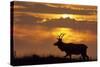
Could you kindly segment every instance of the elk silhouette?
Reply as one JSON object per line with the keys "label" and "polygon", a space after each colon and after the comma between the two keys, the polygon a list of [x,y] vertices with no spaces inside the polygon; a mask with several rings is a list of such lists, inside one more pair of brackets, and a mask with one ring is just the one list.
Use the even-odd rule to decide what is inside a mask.
{"label": "elk silhouette", "polygon": [[89,58],[87,54],[87,49],[88,47],[87,46],[83,44],[79,44],[69,43],[64,43],[62,40],[62,39],[65,34],[64,33],[60,33],[62,34],[58,35],[57,41],[58,40],[56,43],[53,44],[56,46],[62,51],[63,51],[67,54],[63,57],[65,57],[69,56],[70,60],[72,59],[71,56],[74,55],[81,55],[82,59],[84,60],[88,60]]}

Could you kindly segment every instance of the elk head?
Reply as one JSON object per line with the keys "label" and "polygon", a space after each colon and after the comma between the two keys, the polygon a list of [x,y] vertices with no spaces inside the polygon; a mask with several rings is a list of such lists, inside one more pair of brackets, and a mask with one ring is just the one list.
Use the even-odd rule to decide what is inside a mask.
{"label": "elk head", "polygon": [[60,44],[63,43],[62,38],[64,37],[65,33],[60,33],[62,34],[58,35],[57,39],[58,41],[54,44],[55,46]]}

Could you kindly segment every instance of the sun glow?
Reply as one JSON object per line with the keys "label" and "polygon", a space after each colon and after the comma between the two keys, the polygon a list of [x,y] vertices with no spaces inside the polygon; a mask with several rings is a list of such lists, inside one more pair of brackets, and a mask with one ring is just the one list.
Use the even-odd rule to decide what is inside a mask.
{"label": "sun glow", "polygon": [[71,29],[69,28],[55,28],[53,31],[54,36],[55,35],[59,35],[60,33],[71,34],[70,31],[71,33]]}
{"label": "sun glow", "polygon": [[66,18],[70,16],[67,15],[66,14],[62,15],[62,18]]}
{"label": "sun glow", "polygon": [[[65,35],[63,38],[64,41],[67,42],[67,39],[70,38],[70,35],[74,35],[72,33],[72,29],[68,28],[55,28],[52,33],[55,37],[59,37],[57,36],[60,35],[62,33],[66,34]],[[70,39],[68,42],[70,42],[72,40]],[[71,38],[72,38],[73,37],[71,37]]]}
{"label": "sun glow", "polygon": [[63,40],[65,42],[73,42],[78,43],[86,41],[90,41],[94,38],[90,37],[93,35],[91,34],[87,32],[87,33],[75,31],[69,28],[55,28],[52,33],[55,37],[56,37],[62,33],[66,34],[64,35]]}

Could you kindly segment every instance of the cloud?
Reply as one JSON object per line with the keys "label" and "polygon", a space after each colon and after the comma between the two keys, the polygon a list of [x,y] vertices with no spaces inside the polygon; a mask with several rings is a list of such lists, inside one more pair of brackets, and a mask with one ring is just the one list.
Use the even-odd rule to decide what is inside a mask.
{"label": "cloud", "polygon": [[64,18],[66,19],[61,18],[59,19],[55,19],[47,21],[41,24],[41,25],[46,26],[50,28],[62,27],[69,28],[80,31],[89,31],[93,33],[97,33],[97,22],[95,21],[77,21],[73,19],[69,18]]}
{"label": "cloud", "polygon": [[15,11],[14,16],[14,22],[17,24],[33,24],[39,22],[37,21],[42,21],[44,19],[34,16],[28,15],[25,13],[16,13]]}
{"label": "cloud", "polygon": [[36,25],[43,26],[49,28],[63,27],[67,28],[71,28],[75,30],[82,31],[89,31],[93,33],[97,33],[97,21],[87,21],[89,20],[85,21],[78,21],[74,19],[68,17],[66,18],[61,18],[57,19],[59,18],[55,19],[45,19],[47,20],[43,22],[43,20],[46,18],[37,17],[36,15],[32,16],[33,15],[29,15],[26,13],[22,13],[16,14],[15,12],[15,15],[14,20],[15,24],[19,24],[20,25],[21,24],[27,26],[38,26]]}
{"label": "cloud", "polygon": [[[96,14],[98,12],[96,11],[96,7],[95,7],[95,10],[94,9],[92,10],[92,9],[90,9],[91,7],[87,6],[88,8],[87,10],[86,9],[84,9],[84,7],[82,7],[81,5],[76,7],[69,7],[69,8],[66,8],[64,7],[62,8],[62,7],[53,7],[46,4],[46,3],[36,3],[35,1],[34,3],[30,3],[30,2],[15,2],[14,4],[15,4],[16,6],[23,6],[23,7],[27,7],[25,9],[18,9],[17,7],[16,9],[13,9],[18,12],[51,13],[53,14],[54,13],[54,14],[80,14],[80,15],[92,15],[92,14]],[[50,5],[54,5],[54,4],[50,4]],[[83,11],[82,8],[83,8]],[[66,5],[67,6],[67,5]],[[86,8],[86,7],[85,8]],[[90,10],[89,9],[90,9]]]}
{"label": "cloud", "polygon": [[25,7],[23,6],[18,6],[14,5],[14,9],[25,9]]}

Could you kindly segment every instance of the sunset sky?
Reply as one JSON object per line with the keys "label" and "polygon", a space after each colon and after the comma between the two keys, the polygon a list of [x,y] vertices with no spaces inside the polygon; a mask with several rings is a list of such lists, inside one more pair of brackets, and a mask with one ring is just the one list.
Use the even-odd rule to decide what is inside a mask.
{"label": "sunset sky", "polygon": [[97,39],[97,7],[95,6],[82,5],[78,5],[60,4],[43,3],[33,2],[21,2],[16,1],[15,3],[14,1],[14,7],[13,5],[14,12],[13,16],[14,22],[12,23],[14,23],[13,27],[14,31],[13,30],[14,38],[14,50],[16,53],[16,57],[30,56],[35,54],[41,56],[47,56],[51,55],[56,56],[60,56],[60,57],[65,55],[65,53],[60,51],[55,45],[54,47],[54,43],[57,42],[57,36],[61,33],[65,33],[65,35],[63,39],[64,42],[69,43],[82,43],[88,46],[88,55],[93,58],[96,58],[97,42],[96,43]]}

